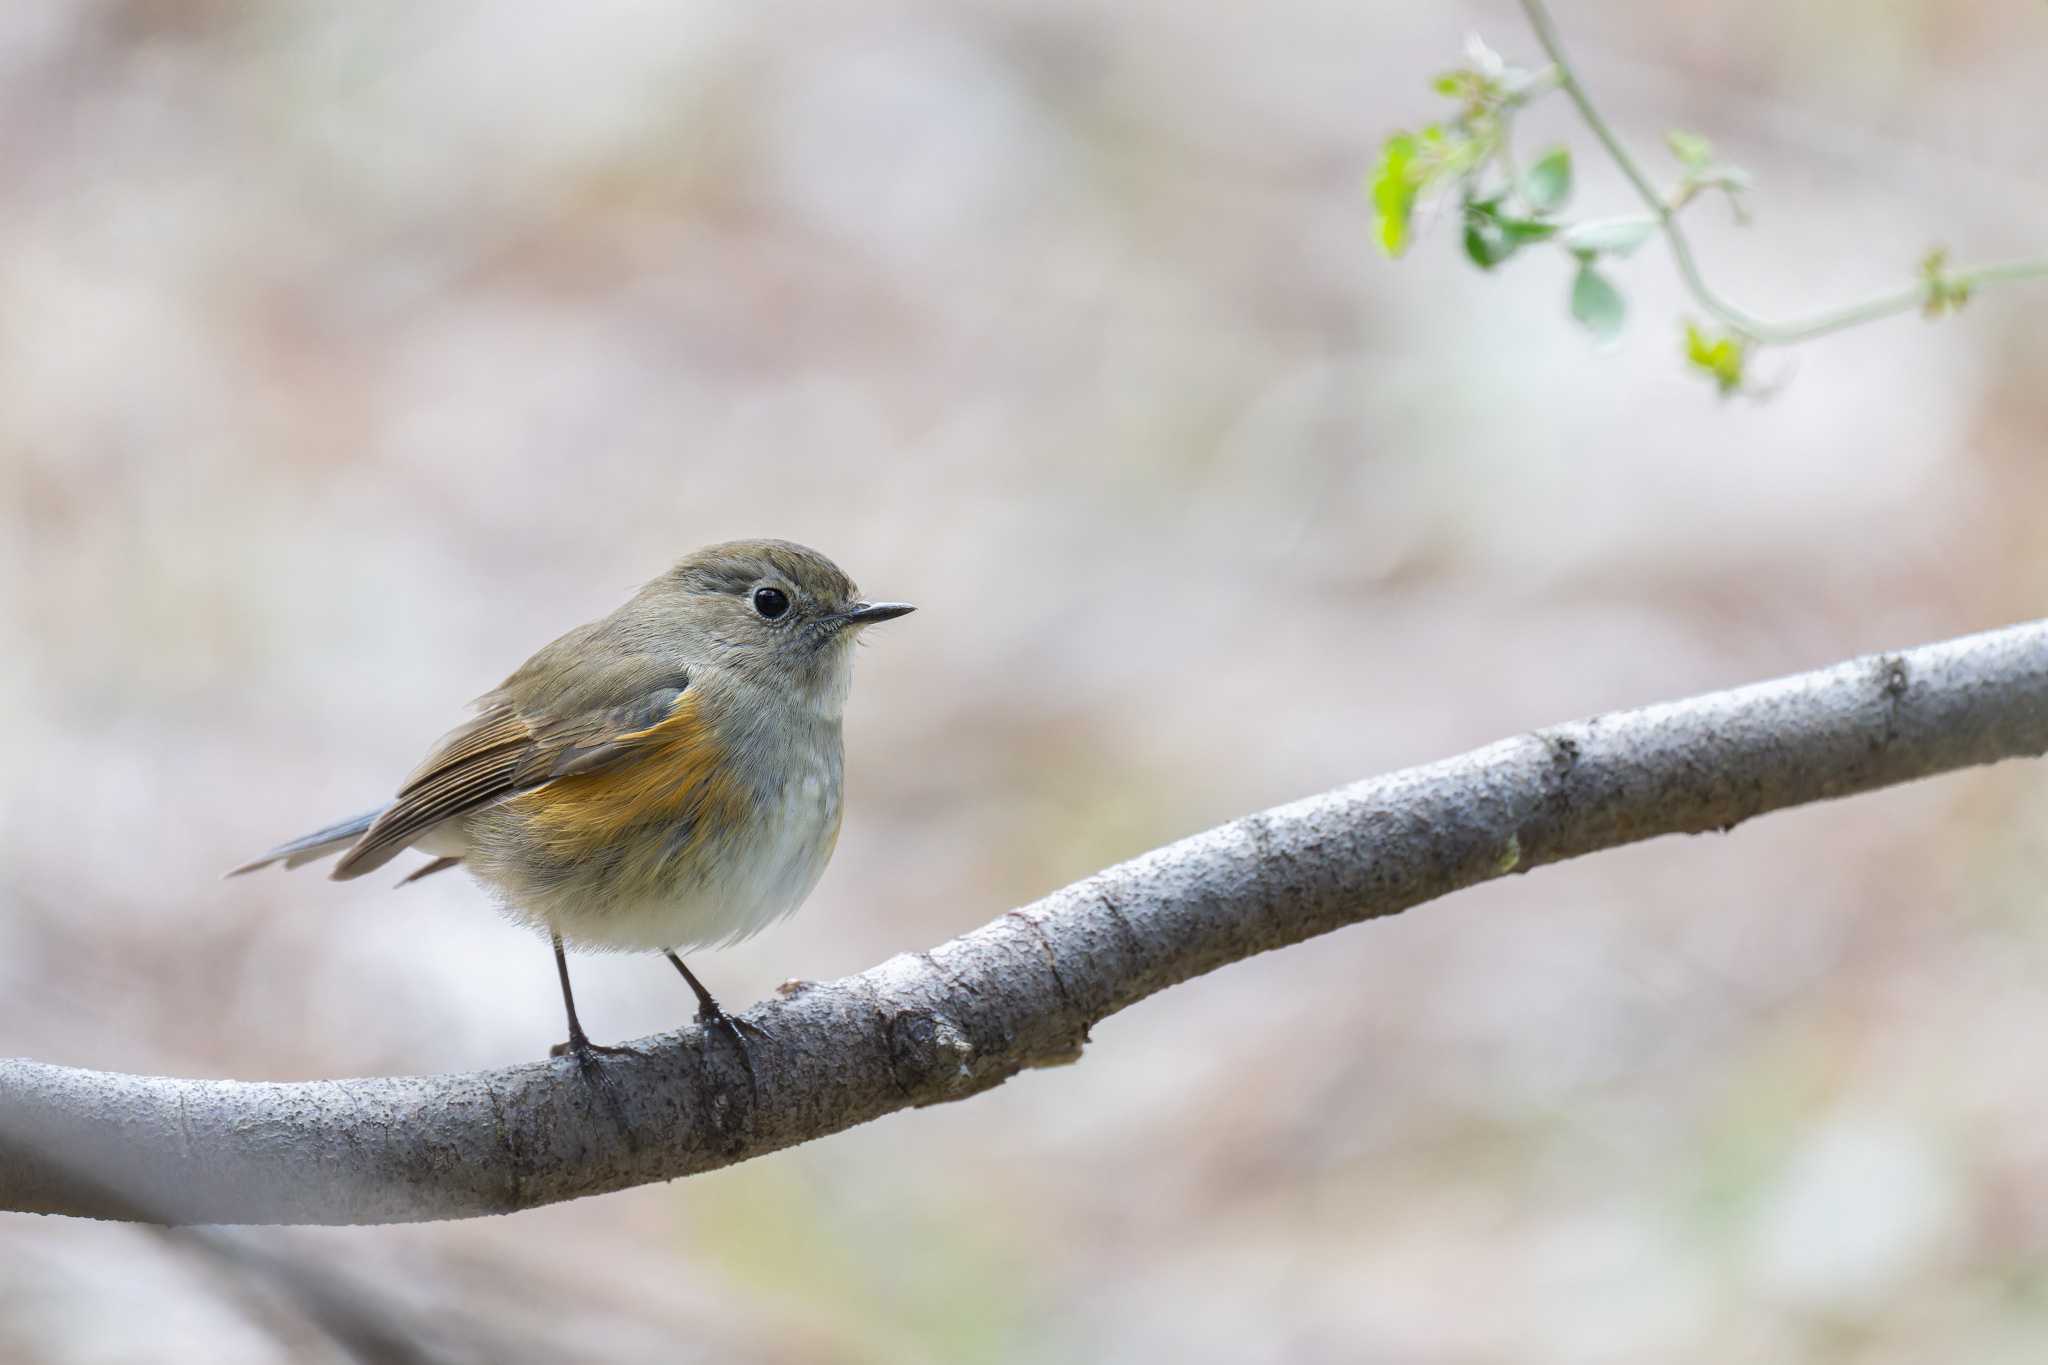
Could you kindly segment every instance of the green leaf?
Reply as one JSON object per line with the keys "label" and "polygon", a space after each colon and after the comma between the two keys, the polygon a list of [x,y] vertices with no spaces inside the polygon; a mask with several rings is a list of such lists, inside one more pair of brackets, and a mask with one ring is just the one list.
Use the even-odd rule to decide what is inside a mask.
{"label": "green leaf", "polygon": [[1551,238],[1560,230],[1557,224],[1534,219],[1502,218],[1498,221],[1503,236],[1518,246]]}
{"label": "green leaf", "polygon": [[1516,248],[1482,219],[1468,218],[1463,231],[1463,247],[1468,258],[1481,269],[1490,270],[1513,254]]}
{"label": "green leaf", "polygon": [[1572,173],[1569,149],[1557,147],[1548,152],[1531,167],[1524,178],[1523,192],[1532,207],[1539,213],[1549,213],[1561,208],[1571,195]]}
{"label": "green leaf", "polygon": [[1458,98],[1464,97],[1469,87],[1469,79],[1466,72],[1452,71],[1440,74],[1432,80],[1431,87],[1434,92],[1447,97]]}
{"label": "green leaf", "polygon": [[1922,311],[1925,318],[1934,319],[1958,310],[1969,301],[1971,290],[1970,281],[1952,276],[1948,267],[1948,254],[1945,248],[1935,248],[1922,259],[1919,270],[1925,292]]}
{"label": "green leaf", "polygon": [[1710,335],[1693,322],[1687,321],[1685,337],[1685,356],[1690,365],[1712,379],[1721,395],[1728,396],[1740,391],[1743,381],[1747,347],[1742,339],[1732,334]]}
{"label": "green leaf", "polygon": [[1706,166],[1712,158],[1712,144],[1703,137],[1680,129],[1673,129],[1666,132],[1667,144],[1681,163],[1691,169],[1697,170]]}
{"label": "green leaf", "polygon": [[1370,190],[1375,212],[1375,234],[1382,251],[1391,258],[1399,258],[1408,247],[1415,203],[1420,186],[1416,163],[1418,144],[1413,135],[1398,131],[1389,137],[1382,147],[1380,160],[1372,176]]}
{"label": "green leaf", "polygon": [[1464,224],[1462,237],[1463,247],[1468,258],[1481,269],[1490,270],[1513,255],[1518,246],[1504,231],[1497,211],[1502,196],[1497,195],[1482,199],[1465,199],[1463,206]]}
{"label": "green leaf", "polygon": [[1633,216],[1580,222],[1564,230],[1562,244],[1584,260],[1603,255],[1619,258],[1629,256],[1654,234],[1657,228],[1657,219],[1646,215]]}
{"label": "green leaf", "polygon": [[1575,276],[1570,295],[1571,314],[1601,342],[1611,341],[1620,333],[1626,313],[1625,299],[1612,283],[1589,263],[1582,263]]}
{"label": "green leaf", "polygon": [[1559,230],[1556,224],[1533,219],[1503,216],[1499,211],[1504,195],[1496,194],[1482,199],[1466,199],[1463,204],[1464,218],[1463,244],[1468,258],[1483,269],[1490,269],[1511,257],[1523,246],[1552,237]]}

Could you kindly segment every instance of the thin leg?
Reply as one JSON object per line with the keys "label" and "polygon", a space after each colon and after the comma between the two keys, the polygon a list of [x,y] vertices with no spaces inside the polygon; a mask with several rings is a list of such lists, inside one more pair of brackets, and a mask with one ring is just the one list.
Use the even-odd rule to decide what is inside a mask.
{"label": "thin leg", "polygon": [[638,1140],[628,1125],[625,1106],[616,1084],[604,1068],[602,1057],[609,1055],[639,1055],[632,1048],[599,1046],[591,1043],[580,1024],[571,987],[563,941],[558,934],[551,937],[567,1019],[569,1037],[566,1043],[558,1044],[549,1050],[552,1057],[572,1056],[586,1081],[594,1085],[615,1120],[626,1132],[629,1149],[638,1150]]}
{"label": "thin leg", "polygon": [[559,935],[553,935],[552,944],[568,1026],[568,1048],[579,1051],[588,1046],[588,1039],[581,1025],[576,1010],[563,941]]}
{"label": "thin leg", "polygon": [[666,950],[665,955],[683,977],[697,997],[699,1004],[697,1019],[699,1023],[708,1027],[717,1027],[728,1033],[745,1054],[743,1031],[751,1032],[765,1039],[769,1036],[758,1027],[728,1014],[721,1008],[715,999],[673,950]]}
{"label": "thin leg", "polygon": [[580,1060],[587,1061],[591,1054],[638,1055],[633,1048],[599,1046],[590,1042],[578,1018],[571,985],[563,940],[558,934],[552,936],[552,943],[567,1019],[569,1037],[566,1043],[557,1045],[551,1049],[551,1055],[558,1056],[574,1053]]}

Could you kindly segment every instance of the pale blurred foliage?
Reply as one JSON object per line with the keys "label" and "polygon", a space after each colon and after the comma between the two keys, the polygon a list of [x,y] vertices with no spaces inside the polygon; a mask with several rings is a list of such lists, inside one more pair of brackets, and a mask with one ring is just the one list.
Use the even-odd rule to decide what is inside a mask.
{"label": "pale blurred foliage", "polygon": [[[2037,615],[2047,583],[2043,294],[1987,295],[1939,327],[1899,320],[1807,350],[1775,403],[1721,405],[1677,360],[1681,298],[1654,248],[1621,271],[1636,311],[1621,348],[1598,354],[1564,315],[1565,263],[1539,255],[1481,277],[1439,222],[1398,266],[1373,255],[1362,182],[1378,136],[1433,112],[1426,82],[1475,27],[1512,59],[1534,51],[1508,7],[915,0],[860,6],[13,1],[0,9],[0,708],[0,1051],[118,1070],[274,1078],[466,1069],[539,1057],[561,1030],[549,958],[458,875],[410,887],[217,872],[270,843],[378,800],[471,695],[695,544],[744,533],[804,539],[921,614],[875,633],[849,714],[850,812],[838,859],[805,915],[698,969],[731,1004],[930,945],[1099,866],[1236,813],[1548,723]],[[1082,1064],[711,1176],[503,1220],[272,1236],[406,1306],[490,1318],[550,1359],[819,1361],[2020,1361],[2048,1332],[2048,1137],[2036,1041],[2048,1033],[2048,851],[2039,771],[2011,767],[1590,859],[1228,969],[1104,1024]],[[1781,314],[1897,284],[1936,241],[1966,259],[2024,251],[2048,215],[2040,8],[2003,0],[1640,6],[1559,4],[1592,84],[1647,156],[1671,124],[1703,130],[1758,176],[1756,227],[1700,209],[1701,252],[1731,294]],[[0,1217],[0,1359],[253,1361],[303,1353],[165,1243],[130,1229]],[[585,1018],[609,1039],[675,1026],[691,1001],[658,959],[584,961]],[[1577,136],[1583,204],[1630,207],[1562,107],[1544,106],[1524,137]]]}

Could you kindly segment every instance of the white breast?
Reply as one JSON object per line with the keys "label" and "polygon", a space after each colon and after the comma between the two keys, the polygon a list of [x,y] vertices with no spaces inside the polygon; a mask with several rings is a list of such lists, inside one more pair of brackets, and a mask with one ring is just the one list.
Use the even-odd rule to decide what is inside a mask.
{"label": "white breast", "polygon": [[717,941],[732,942],[760,931],[798,908],[820,880],[836,843],[841,818],[839,773],[819,760],[785,785],[779,802],[767,809],[753,856],[739,856],[732,874],[734,905],[752,907],[736,918],[732,930]]}

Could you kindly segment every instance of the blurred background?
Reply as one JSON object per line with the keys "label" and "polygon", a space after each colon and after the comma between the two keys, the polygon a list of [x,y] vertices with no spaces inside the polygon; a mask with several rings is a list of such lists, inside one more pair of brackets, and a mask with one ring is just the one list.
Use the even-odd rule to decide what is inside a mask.
{"label": "blurred background", "polygon": [[[1678,357],[1684,298],[1654,245],[1617,271],[1634,313],[1619,347],[1603,353],[1566,316],[1567,261],[1538,251],[1482,277],[1440,220],[1401,263],[1376,255],[1364,182],[1383,135],[1450,112],[1426,87],[1476,30],[1513,62],[1538,55],[1511,5],[919,0],[840,6],[15,0],[0,24],[0,1052],[123,1071],[268,1079],[467,1070],[539,1058],[562,1031],[550,956],[465,879],[217,878],[223,867],[381,798],[474,694],[700,542],[766,533],[820,546],[871,591],[923,607],[864,651],[848,720],[849,811],[836,862],[800,917],[696,968],[730,1005],[929,946],[1106,864],[1243,812],[1570,717],[1708,690],[2038,615],[2048,588],[2045,293],[1989,292],[1937,327],[1907,317],[1759,363],[1775,401],[1720,403]],[[1227,969],[1107,1021],[1081,1064],[708,1176],[499,1220],[253,1237],[394,1311],[561,1360],[1443,1362],[2035,1360],[2048,1323],[2048,1116],[2034,1041],[2048,1033],[2048,810],[2039,769],[2010,766],[1587,859]],[[1756,175],[1752,228],[1703,202],[1696,237],[1713,279],[1748,307],[1785,316],[1898,286],[1933,244],[1972,260],[2043,248],[2048,128],[2036,115],[2048,11],[2009,0],[1642,5],[1584,0],[1556,11],[1595,94],[1652,166],[1667,126],[1697,129]],[[335,1358],[189,1251],[134,1229],[0,1215],[0,1360],[34,1362]],[[585,959],[577,983],[592,1033],[613,1041],[680,1025],[693,1002],[659,959]],[[1525,117],[1521,146],[1574,143],[1584,212],[1635,208],[1561,102]]]}

